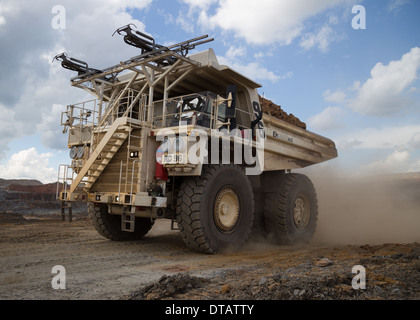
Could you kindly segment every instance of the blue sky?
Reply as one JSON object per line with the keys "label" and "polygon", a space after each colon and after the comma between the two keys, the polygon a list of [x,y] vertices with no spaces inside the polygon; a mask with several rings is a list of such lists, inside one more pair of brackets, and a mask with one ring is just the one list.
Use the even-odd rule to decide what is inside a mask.
{"label": "blue sky", "polygon": [[[45,183],[55,181],[59,163],[70,163],[66,141],[59,124],[60,116],[66,105],[90,99],[84,92],[69,85],[69,79],[75,74],[50,61],[56,54],[65,51],[71,56],[87,61],[91,67],[104,68],[136,55],[136,49],[125,45],[120,37],[110,37],[116,28],[133,22],[138,29],[153,35],[158,43],[166,45],[207,34],[216,40],[198,49],[213,48],[221,63],[226,64],[263,85],[259,92],[306,122],[309,130],[333,139],[337,143],[339,158],[314,168],[326,168],[349,174],[370,174],[420,171],[420,1],[414,0],[218,0],[121,0],[58,1],[42,0],[0,0],[0,159],[0,178],[35,178]],[[362,5],[366,13],[366,29],[354,30],[352,20],[361,17],[351,11],[355,5]],[[63,29],[54,28],[52,22],[58,14],[51,9],[58,4],[64,8],[65,25]]]}

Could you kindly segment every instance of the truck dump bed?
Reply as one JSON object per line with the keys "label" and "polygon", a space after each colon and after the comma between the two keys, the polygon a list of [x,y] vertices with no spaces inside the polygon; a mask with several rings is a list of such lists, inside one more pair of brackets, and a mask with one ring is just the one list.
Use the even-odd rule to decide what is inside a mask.
{"label": "truck dump bed", "polygon": [[264,171],[280,170],[302,168],[329,160],[337,157],[337,150],[333,141],[329,139],[276,118],[264,113],[263,118],[267,140],[265,141],[264,156]]}

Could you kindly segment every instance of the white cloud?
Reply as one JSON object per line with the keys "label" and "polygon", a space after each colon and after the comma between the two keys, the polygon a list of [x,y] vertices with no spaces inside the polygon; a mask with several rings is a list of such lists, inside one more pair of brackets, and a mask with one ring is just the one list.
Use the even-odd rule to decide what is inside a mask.
{"label": "white cloud", "polygon": [[233,60],[219,55],[218,59],[220,64],[227,65],[234,70],[238,72],[255,81],[268,81],[275,82],[283,78],[284,79],[291,77],[290,73],[283,76],[279,76],[274,73],[263,66],[257,62],[252,62],[247,64],[243,64],[239,63],[234,58]]}
{"label": "white cloud", "polygon": [[30,148],[30,149],[21,151],[12,155],[6,165],[0,165],[0,176],[5,179],[35,179],[45,183],[51,183],[57,181],[57,174],[55,169],[49,167],[49,159],[54,155],[51,153],[45,153],[39,154],[35,148]]}
{"label": "white cloud", "polygon": [[320,113],[316,115],[309,118],[308,121],[308,127],[318,130],[322,131],[336,129],[344,126],[341,120],[344,112],[340,107],[328,107]]}
{"label": "white cloud", "polygon": [[393,12],[391,11],[395,12],[399,10],[400,10],[401,7],[411,2],[409,1],[411,0],[391,0],[388,4],[387,9],[389,10],[387,11]]}
{"label": "white cloud", "polygon": [[364,166],[361,169],[361,171],[371,174],[379,174],[394,173],[401,172],[401,169],[410,165],[410,153],[407,151],[397,151],[397,150],[384,159],[379,160]]}
{"label": "white cloud", "polygon": [[324,92],[324,100],[328,102],[337,103],[341,103],[345,102],[346,97],[346,93],[344,91],[340,90],[333,92],[330,91],[330,90],[326,90],[328,91]]}
{"label": "white cloud", "polygon": [[409,169],[408,168],[407,172],[420,172],[420,160],[416,161],[410,164]]}
{"label": "white cloud", "polygon": [[337,40],[339,38],[334,31],[334,27],[338,22],[337,16],[332,16],[327,23],[326,23],[315,33],[310,32],[303,35],[299,45],[306,50],[312,49],[310,48],[316,47],[322,52],[326,53],[328,51],[330,43]]}
{"label": "white cloud", "polygon": [[66,137],[63,133],[60,124],[61,115],[62,111],[65,111],[65,106],[61,105],[54,104],[50,110],[45,110],[42,114],[42,122],[36,125],[36,130],[41,133],[42,141],[44,145],[49,148],[56,149],[63,149],[67,147],[67,142]]}
{"label": "white cloud", "polygon": [[11,109],[7,108],[0,103],[0,115],[1,113],[0,122],[0,159],[5,156],[5,153],[8,149],[8,142],[13,139],[17,137],[19,133],[18,132],[16,127],[14,123],[15,112]]}
{"label": "white cloud", "polygon": [[[19,9],[19,8],[13,5],[13,2],[9,1],[3,1],[0,7],[0,26],[6,24],[7,22],[6,15],[8,16],[16,14]],[[0,31],[1,33],[1,29]]]}
{"label": "white cloud", "polygon": [[212,4],[218,1],[216,0],[181,0],[184,2],[188,4],[193,7],[197,7],[202,9],[206,9]]}
{"label": "white cloud", "polygon": [[194,31],[195,24],[191,23],[191,18],[189,18],[189,14],[185,15],[183,12],[179,12],[178,16],[175,20],[176,24],[181,27],[181,29],[189,33],[193,33]]}
{"label": "white cloud", "polygon": [[401,60],[392,61],[387,65],[378,62],[371,71],[371,77],[362,85],[356,82],[354,88],[358,91],[357,96],[349,105],[353,110],[363,115],[384,116],[396,113],[403,108],[409,106],[411,102],[404,94],[406,90],[409,90],[414,81],[418,78],[417,73],[420,68],[420,48],[415,47],[402,56]]}
{"label": "white cloud", "polygon": [[359,141],[355,147],[361,149],[400,149],[404,150],[408,149],[415,133],[420,132],[420,125],[407,125],[405,126],[391,126],[380,128],[365,128],[357,130],[355,129],[340,136],[336,138],[340,147],[341,143],[346,144],[350,141]]}
{"label": "white cloud", "polygon": [[262,57],[262,54],[258,54],[258,57],[253,56],[257,61],[252,62],[248,63],[242,63],[237,61],[245,61],[247,52],[246,48],[242,46],[230,46],[225,55],[226,56],[219,56],[218,60],[221,65],[226,65],[238,72],[255,81],[267,81],[274,82],[291,78],[294,74],[290,71],[282,75],[278,75],[264,67],[257,59]]}
{"label": "white cloud", "polygon": [[262,59],[266,57],[272,57],[274,55],[273,52],[267,51],[261,51],[256,53],[255,52],[254,57],[257,61],[258,60]]}
{"label": "white cloud", "polygon": [[[199,22],[204,26],[212,28],[217,27],[227,31],[233,31],[237,36],[245,39],[248,43],[257,44],[270,44],[274,42],[287,45],[291,43],[294,39],[302,35],[305,29],[304,25],[307,20],[329,9],[348,4],[354,3],[354,0],[320,0],[316,1],[296,0],[262,0],[258,1],[252,0],[221,0],[214,14],[209,14],[202,8]],[[184,0],[184,2],[190,2],[207,3],[207,1],[200,1]],[[325,41],[319,45],[325,49]]]}
{"label": "white cloud", "polygon": [[361,145],[362,143],[362,141],[355,139],[351,139],[353,140],[340,140],[338,144],[337,145],[340,151],[343,150],[347,150],[352,149],[356,147]]}
{"label": "white cloud", "polygon": [[333,30],[331,27],[327,26],[323,26],[319,32],[315,34],[313,33],[309,33],[304,35],[300,43],[301,47],[302,47],[307,50],[308,50],[315,46],[318,47],[319,50],[323,52],[327,52],[331,37]]}
{"label": "white cloud", "polygon": [[54,105],[80,102],[87,99],[87,94],[82,90],[69,86],[69,80],[75,73],[61,68],[58,62],[50,63],[55,55],[65,51],[72,57],[86,61],[93,68],[104,68],[136,55],[140,51],[125,44],[119,35],[112,37],[112,33],[118,28],[130,22],[135,24],[140,31],[145,31],[145,25],[140,21],[134,19],[130,10],[135,9],[146,9],[153,0],[116,0],[64,1],[66,24],[66,30],[54,30],[51,24],[53,18],[52,7],[56,4],[49,0],[38,0],[36,4],[28,0],[3,0],[0,9],[0,17],[3,22],[0,28],[0,41],[2,45],[0,52],[0,61],[8,61],[2,67],[0,78],[0,106],[1,116],[0,159],[5,157],[4,150],[8,150],[8,144],[14,139],[33,134],[38,127],[44,130],[43,141],[51,146],[53,132],[45,126],[59,126],[59,116],[53,121]]}
{"label": "white cloud", "polygon": [[409,143],[409,146],[414,149],[419,150],[420,150],[420,131],[413,134],[413,135]]}
{"label": "white cloud", "polygon": [[231,46],[226,53],[225,57],[229,60],[233,60],[239,57],[242,57],[246,55],[246,48],[244,47],[237,47]]}

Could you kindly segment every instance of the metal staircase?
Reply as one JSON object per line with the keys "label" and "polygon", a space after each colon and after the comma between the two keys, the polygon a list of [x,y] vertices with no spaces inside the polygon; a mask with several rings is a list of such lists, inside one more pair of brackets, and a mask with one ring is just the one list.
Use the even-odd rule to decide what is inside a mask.
{"label": "metal staircase", "polygon": [[74,192],[79,187],[80,183],[85,182],[84,189],[86,192],[90,189],[110,162],[126,140],[130,133],[130,126],[127,125],[129,121],[127,117],[123,117],[115,120],[97,146],[93,151],[89,158],[83,166],[78,174],[70,186],[70,192]]}
{"label": "metal staircase", "polygon": [[[134,189],[134,186],[138,186],[140,184],[142,173],[142,164],[143,142],[144,138],[143,135],[143,131],[142,127],[133,123],[129,123],[129,129],[130,133],[127,139],[127,157],[125,162],[121,161],[120,167],[119,188],[118,192],[120,196],[121,192],[122,193],[131,195],[140,190]],[[130,197],[130,201],[123,201],[126,203],[131,203],[132,199]],[[133,143],[133,139],[137,139],[136,143]],[[134,131],[138,134],[133,134]]]}

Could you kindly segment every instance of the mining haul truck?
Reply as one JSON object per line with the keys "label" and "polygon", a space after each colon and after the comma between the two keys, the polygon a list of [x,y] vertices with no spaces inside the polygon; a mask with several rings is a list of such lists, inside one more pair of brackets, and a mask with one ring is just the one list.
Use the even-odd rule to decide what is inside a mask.
{"label": "mining haul truck", "polygon": [[92,100],[70,105],[61,115],[61,124],[68,135],[71,165],[60,165],[58,176],[61,188],[56,195],[66,209],[78,201],[87,202],[89,215],[96,230],[104,237],[113,240],[136,240],[146,235],[157,219],[169,219],[171,228],[179,230],[184,243],[195,252],[215,253],[227,250],[237,250],[255,233],[262,233],[280,243],[292,244],[310,240],[316,229],[318,210],[317,196],[313,185],[306,175],[291,173],[291,170],[323,162],[337,157],[337,150],[333,141],[262,112],[258,91],[260,85],[219,62],[213,50],[190,54],[191,50],[202,44],[212,41],[207,35],[169,46],[159,46],[151,36],[135,30],[131,24],[116,30],[126,43],[139,49],[139,55],[102,70],[91,68],[87,63],[70,57],[65,53],[55,56],[64,68],[77,72],[77,76],[71,78],[71,85],[93,94]]}

